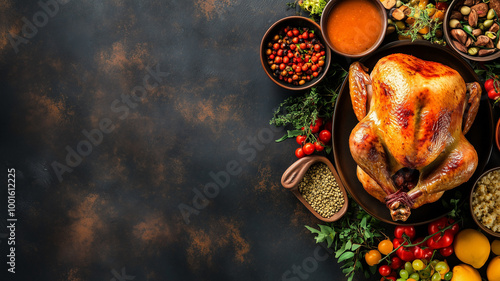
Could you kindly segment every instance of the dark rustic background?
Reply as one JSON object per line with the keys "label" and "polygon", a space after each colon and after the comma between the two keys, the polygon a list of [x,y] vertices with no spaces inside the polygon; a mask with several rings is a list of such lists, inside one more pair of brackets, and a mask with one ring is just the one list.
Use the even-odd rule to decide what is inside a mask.
{"label": "dark rustic background", "polygon": [[[273,84],[261,69],[258,52],[261,37],[271,24],[282,17],[295,14],[295,10],[286,8],[288,0],[246,0],[134,1],[51,0],[31,1],[0,0],[0,24],[1,158],[3,162],[0,213],[0,280],[69,280],[343,280],[339,267],[323,248],[319,248],[304,226],[319,223],[280,183],[280,176],[295,159],[293,141],[282,144],[273,143],[284,133],[268,125],[274,108],[291,93]],[[7,273],[7,168],[16,168],[16,274]],[[205,188],[209,197],[199,195]],[[192,213],[183,217],[181,209]]]}

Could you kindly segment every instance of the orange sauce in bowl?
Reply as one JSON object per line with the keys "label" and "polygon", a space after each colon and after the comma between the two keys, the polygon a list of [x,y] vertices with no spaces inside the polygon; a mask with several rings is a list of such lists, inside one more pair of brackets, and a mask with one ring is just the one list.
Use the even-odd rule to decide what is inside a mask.
{"label": "orange sauce in bowl", "polygon": [[362,53],[372,47],[377,41],[381,35],[383,26],[382,17],[375,3],[368,0],[348,0],[346,1],[341,1],[333,7],[327,20],[327,31],[328,37],[334,49],[340,52],[354,55]]}

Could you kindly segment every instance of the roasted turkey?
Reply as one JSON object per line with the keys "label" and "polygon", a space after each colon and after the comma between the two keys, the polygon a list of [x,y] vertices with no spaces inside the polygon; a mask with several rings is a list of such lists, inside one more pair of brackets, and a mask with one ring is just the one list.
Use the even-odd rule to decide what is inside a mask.
{"label": "roasted turkey", "polygon": [[354,62],[349,68],[349,87],[354,112],[359,122],[352,131],[349,140],[350,151],[357,165],[357,175],[365,190],[371,195],[386,204],[394,221],[406,221],[410,215],[411,210],[439,199],[445,191],[452,189],[469,180],[477,167],[478,159],[477,152],[464,136],[470,128],[475,118],[479,105],[481,88],[478,82],[466,83],[457,71],[440,63],[425,61],[410,55],[397,53],[381,58],[374,67],[370,75],[366,74],[368,70],[361,62]]}

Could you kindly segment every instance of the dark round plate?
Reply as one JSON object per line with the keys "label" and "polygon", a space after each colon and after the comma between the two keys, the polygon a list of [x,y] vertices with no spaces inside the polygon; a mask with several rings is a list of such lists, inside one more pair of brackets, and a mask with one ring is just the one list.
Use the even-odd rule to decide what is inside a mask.
{"label": "dark round plate", "polygon": [[[382,203],[367,193],[357,178],[356,173],[357,165],[351,155],[348,141],[351,132],[358,122],[353,111],[349,92],[348,79],[346,79],[343,84],[335,107],[333,119],[333,148],[335,164],[339,175],[349,193],[360,206],[373,216],[385,222],[398,225],[405,224],[425,224],[448,213],[451,210],[443,206],[442,200],[449,202],[459,190],[462,195],[461,201],[465,201],[474,183],[481,173],[489,160],[493,145],[493,120],[491,107],[483,92],[477,116],[471,128],[466,137],[475,148],[479,157],[478,167],[471,179],[467,182],[449,191],[445,192],[441,199],[433,203],[424,205],[416,209],[412,209],[412,213],[406,222],[394,222],[391,217],[388,208]],[[388,44],[370,56],[362,59],[363,64],[371,71],[380,58],[393,53],[402,53],[409,54],[424,60],[439,62],[451,67],[459,72],[467,83],[480,80],[468,63],[459,56],[446,48],[423,41],[409,42],[411,41],[396,41]]]}

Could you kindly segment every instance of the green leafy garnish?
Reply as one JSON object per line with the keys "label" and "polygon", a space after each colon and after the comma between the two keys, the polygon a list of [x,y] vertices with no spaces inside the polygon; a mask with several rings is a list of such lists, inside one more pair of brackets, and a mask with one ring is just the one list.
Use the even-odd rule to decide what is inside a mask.
{"label": "green leafy garnish", "polygon": [[342,219],[334,223],[330,223],[326,225],[318,225],[319,229],[305,226],[311,233],[316,234],[316,243],[327,242],[327,247],[335,249],[335,257],[339,263],[343,263],[341,266],[342,272],[345,274],[349,281],[353,280],[355,272],[362,270],[367,278],[375,273],[376,266],[364,267],[362,261],[366,253],[371,249],[375,249],[380,241],[386,238],[385,229],[381,222],[367,213],[351,199],[347,212]]}
{"label": "green leafy garnish", "polygon": [[[274,113],[273,117],[269,123],[278,127],[288,127],[287,133],[275,142],[280,142],[289,138],[293,138],[300,135],[305,135],[308,141],[313,143],[317,140],[315,135],[311,131],[310,126],[320,117],[326,120],[331,120],[333,113],[333,107],[339,92],[338,92],[347,73],[339,64],[333,64],[330,68],[324,83],[307,91],[303,94],[291,96],[281,103]],[[334,85],[332,89],[329,85]]]}
{"label": "green leafy garnish", "polygon": [[[417,7],[414,7],[409,4],[405,4],[411,12],[408,17],[413,19],[414,23],[410,25],[407,29],[401,30],[395,25],[398,34],[404,37],[407,37],[413,41],[419,39],[420,37],[433,43],[438,43],[444,45],[444,41],[437,36],[437,31],[442,29],[442,24],[439,19],[439,17],[432,17],[428,12],[433,11],[438,12],[433,4],[428,4],[425,9],[421,9]],[[420,34],[419,31],[429,29],[424,34]]]}
{"label": "green leafy garnish", "polygon": [[326,5],[329,0],[296,0],[296,1],[289,3],[286,5],[292,8],[296,8],[298,3],[298,5],[301,9],[302,10],[308,13],[311,18],[315,20],[320,18],[324,9]]}

